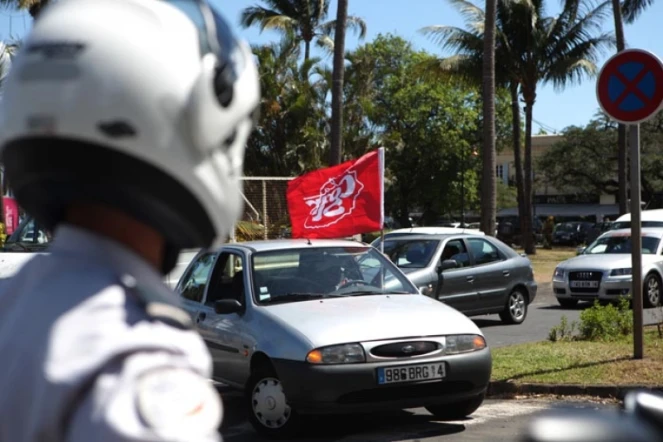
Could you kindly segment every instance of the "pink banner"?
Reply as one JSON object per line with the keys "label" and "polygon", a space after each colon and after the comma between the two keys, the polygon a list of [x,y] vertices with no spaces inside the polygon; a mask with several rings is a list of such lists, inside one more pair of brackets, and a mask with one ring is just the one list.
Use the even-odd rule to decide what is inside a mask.
{"label": "pink banner", "polygon": [[6,234],[9,236],[17,229],[19,221],[19,209],[17,203],[15,199],[10,197],[3,197],[3,202],[5,218],[5,224]]}

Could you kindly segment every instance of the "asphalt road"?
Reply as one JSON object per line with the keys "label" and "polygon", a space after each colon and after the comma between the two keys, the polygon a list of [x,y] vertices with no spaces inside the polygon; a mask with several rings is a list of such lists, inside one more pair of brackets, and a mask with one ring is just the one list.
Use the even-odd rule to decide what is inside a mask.
{"label": "asphalt road", "polygon": [[[552,410],[567,409],[608,409],[616,406],[586,401],[561,401],[541,399],[529,399],[527,400],[487,400],[471,417],[461,421],[437,421],[423,409],[415,409],[385,414],[319,418],[310,422],[299,440],[311,442],[431,442],[437,441],[452,442],[519,441],[532,417]],[[245,419],[237,398],[224,400],[226,407],[226,415],[222,433],[225,442],[256,442],[265,440],[254,432]]]}
{"label": "asphalt road", "polygon": [[[551,283],[539,284],[539,290],[533,304],[529,306],[528,316],[522,324],[516,325],[503,325],[498,315],[491,315],[479,316],[471,318],[483,331],[489,346],[493,348],[514,344],[547,340],[550,329],[560,323],[562,316],[566,316],[569,322],[579,320],[580,314],[583,310],[591,306],[590,302],[582,302],[573,308],[562,308],[558,303],[552,291]],[[645,324],[653,324],[663,319],[663,309],[645,309],[643,316]]]}

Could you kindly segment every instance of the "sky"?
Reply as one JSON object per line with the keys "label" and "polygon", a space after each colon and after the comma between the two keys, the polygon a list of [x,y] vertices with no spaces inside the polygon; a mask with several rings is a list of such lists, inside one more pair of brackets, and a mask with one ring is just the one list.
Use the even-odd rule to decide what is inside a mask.
{"label": "sky", "polygon": [[[393,33],[411,41],[416,49],[422,49],[439,56],[447,56],[451,54],[441,52],[439,47],[419,32],[422,27],[433,25],[447,25],[463,27],[462,17],[446,0],[349,0],[349,14],[360,17],[366,21],[368,30],[365,42],[371,41],[378,33]],[[584,79],[580,85],[571,86],[562,91],[556,91],[550,86],[540,87],[534,108],[535,130],[542,127],[549,133],[558,132],[569,126],[587,124],[599,109],[595,91],[596,79]],[[661,18],[663,14],[663,1],[655,2],[634,24],[624,27],[628,47],[648,50],[663,58],[663,41],[661,29]],[[242,29],[239,24],[240,13],[246,7],[260,4],[259,0],[210,0],[227,19],[238,35],[252,43],[258,44],[278,40],[279,35],[272,31],[260,33],[259,29]],[[0,39],[21,38],[30,28],[31,20],[28,14],[0,8]],[[363,43],[350,31],[346,38],[346,49],[351,50]],[[550,9],[547,15],[557,14],[560,0],[549,0]],[[612,18],[608,16],[603,31],[610,32],[613,26]],[[332,0],[329,18],[336,18],[336,0]],[[600,62],[600,66],[613,54],[605,53]],[[324,60],[331,66],[331,56]]]}

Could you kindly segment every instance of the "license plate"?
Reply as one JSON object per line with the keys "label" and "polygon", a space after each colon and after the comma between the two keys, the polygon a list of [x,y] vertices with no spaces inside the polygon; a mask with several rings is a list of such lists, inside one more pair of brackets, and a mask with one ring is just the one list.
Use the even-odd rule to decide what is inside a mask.
{"label": "license plate", "polygon": [[571,281],[569,286],[576,288],[597,288],[600,282],[596,281]]}
{"label": "license plate", "polygon": [[445,363],[430,363],[428,364],[423,364],[404,366],[383,367],[377,368],[378,384],[382,385],[386,384],[412,382],[438,379],[442,379],[446,376]]}

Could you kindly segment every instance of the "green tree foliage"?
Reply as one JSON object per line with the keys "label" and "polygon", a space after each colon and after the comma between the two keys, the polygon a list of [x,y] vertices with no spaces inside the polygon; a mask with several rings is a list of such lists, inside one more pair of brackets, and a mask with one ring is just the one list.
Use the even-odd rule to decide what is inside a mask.
{"label": "green tree foliage", "polygon": [[[616,178],[617,164],[615,149],[617,142],[617,125],[602,114],[598,114],[587,126],[581,127],[573,126],[565,129],[562,134],[563,138],[552,146],[538,159],[537,170],[544,171],[544,179],[555,188],[564,192],[572,192],[582,188],[583,193],[603,193],[616,195],[618,191],[618,182]],[[659,113],[654,119],[641,124],[641,159],[643,198],[648,201],[654,193],[663,191],[663,114]]]}
{"label": "green tree foliage", "polygon": [[[357,157],[380,146],[386,147],[386,189],[387,211],[402,218],[415,209],[423,210],[426,222],[434,222],[441,216],[459,212],[461,180],[464,176],[465,208],[478,207],[478,191],[481,162],[481,99],[476,87],[464,87],[419,76],[414,66],[432,55],[414,50],[408,41],[393,35],[380,35],[373,41],[363,45],[347,55],[347,68],[344,85],[346,99],[344,107],[344,160]],[[260,68],[263,97],[259,123],[247,146],[246,175],[294,175],[323,166],[329,149],[329,94],[332,73],[314,57],[299,65],[299,47],[294,40],[255,48]],[[510,133],[508,97],[503,94],[498,97],[498,144],[507,144]]]}

